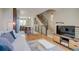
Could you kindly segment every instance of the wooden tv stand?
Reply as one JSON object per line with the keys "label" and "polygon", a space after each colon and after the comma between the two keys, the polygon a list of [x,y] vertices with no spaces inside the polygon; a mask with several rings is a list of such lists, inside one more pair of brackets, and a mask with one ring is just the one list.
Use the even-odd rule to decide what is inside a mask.
{"label": "wooden tv stand", "polygon": [[60,44],[73,50],[78,49],[79,49],[79,39],[77,38],[71,38],[66,36],[55,34],[53,36],[53,41],[54,41]]}

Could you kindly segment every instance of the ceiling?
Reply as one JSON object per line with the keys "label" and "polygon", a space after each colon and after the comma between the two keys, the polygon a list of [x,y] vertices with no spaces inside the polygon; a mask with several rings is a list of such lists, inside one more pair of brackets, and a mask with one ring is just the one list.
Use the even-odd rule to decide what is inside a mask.
{"label": "ceiling", "polygon": [[35,17],[36,15],[41,13],[49,9],[50,8],[17,8],[17,12],[18,16],[31,17]]}
{"label": "ceiling", "polygon": [[68,8],[17,8],[17,15],[23,17],[34,17],[38,14],[39,14],[48,10],[52,10],[50,9],[57,11],[63,10]]}

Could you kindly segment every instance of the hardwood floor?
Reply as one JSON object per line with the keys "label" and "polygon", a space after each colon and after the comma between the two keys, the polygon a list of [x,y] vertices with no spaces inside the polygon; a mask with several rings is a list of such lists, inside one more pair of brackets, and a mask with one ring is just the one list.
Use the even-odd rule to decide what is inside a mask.
{"label": "hardwood floor", "polygon": [[26,36],[26,39],[29,41],[38,40],[42,38],[43,38],[50,42],[51,43],[56,45],[62,48],[63,49],[65,50],[63,51],[69,51],[71,50],[57,43],[52,40],[53,38],[48,37],[45,35],[38,33],[40,34],[31,34]]}
{"label": "hardwood floor", "polygon": [[26,38],[28,38],[26,39],[30,41],[40,39],[41,38],[40,34],[30,34],[29,36],[28,34]]}

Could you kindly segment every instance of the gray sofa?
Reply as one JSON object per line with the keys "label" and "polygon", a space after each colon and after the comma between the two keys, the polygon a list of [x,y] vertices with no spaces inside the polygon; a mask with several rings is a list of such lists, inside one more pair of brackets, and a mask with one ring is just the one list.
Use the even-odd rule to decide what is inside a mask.
{"label": "gray sofa", "polygon": [[13,38],[9,32],[5,32],[7,33],[1,33],[0,38],[0,51],[30,51],[31,49],[28,44],[26,40],[25,39],[25,33],[24,32],[14,33],[16,37],[16,39],[13,39]]}

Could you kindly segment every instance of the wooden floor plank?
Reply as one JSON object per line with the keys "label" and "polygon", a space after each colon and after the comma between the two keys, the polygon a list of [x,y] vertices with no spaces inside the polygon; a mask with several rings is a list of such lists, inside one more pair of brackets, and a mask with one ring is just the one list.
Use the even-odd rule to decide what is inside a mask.
{"label": "wooden floor plank", "polygon": [[65,50],[63,51],[69,51],[71,50],[67,48],[59,44],[58,44],[52,40],[54,38],[51,38],[45,35],[38,33],[40,34],[32,34],[26,35],[26,39],[29,41],[38,40],[42,38],[43,38],[50,42],[51,43],[56,45],[62,48],[63,49]]}

